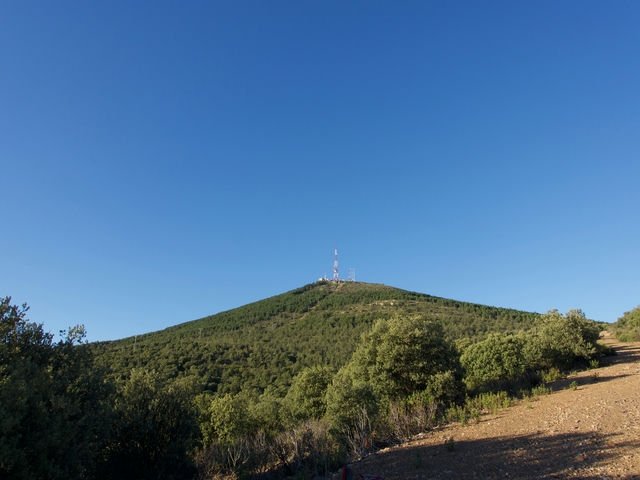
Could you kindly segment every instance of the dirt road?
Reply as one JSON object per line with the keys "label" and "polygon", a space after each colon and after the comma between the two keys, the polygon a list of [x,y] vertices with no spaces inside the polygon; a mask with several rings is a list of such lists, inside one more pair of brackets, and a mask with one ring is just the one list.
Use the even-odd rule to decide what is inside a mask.
{"label": "dirt road", "polygon": [[606,336],[602,341],[614,347],[619,355],[603,358],[601,368],[579,373],[553,385],[553,394],[540,396],[534,401],[523,400],[495,415],[484,415],[479,422],[463,426],[455,424],[429,432],[406,444],[380,451],[351,466],[356,480],[360,474],[382,475],[386,480],[407,479],[538,479],[561,478],[600,479],[640,479],[640,344],[621,344]]}

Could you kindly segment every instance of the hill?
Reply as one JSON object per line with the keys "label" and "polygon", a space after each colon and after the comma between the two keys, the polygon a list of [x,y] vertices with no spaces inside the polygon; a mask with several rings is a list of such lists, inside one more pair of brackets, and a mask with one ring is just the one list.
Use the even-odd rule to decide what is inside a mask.
{"label": "hill", "polygon": [[269,388],[276,396],[283,396],[294,376],[303,368],[316,365],[327,365],[336,370],[349,360],[362,334],[370,329],[375,320],[395,315],[420,314],[439,321],[449,339],[465,342],[478,341],[493,332],[507,333],[531,328],[539,318],[539,314],[462,302],[403,290],[383,285],[354,282],[320,281],[279,295],[231,310],[174,326],[164,330],[119,340],[92,344],[98,365],[107,367],[116,378],[126,378],[133,368],[142,367],[155,370],[166,380],[182,377],[192,376],[204,390],[222,393],[236,393],[241,390],[261,393]]}

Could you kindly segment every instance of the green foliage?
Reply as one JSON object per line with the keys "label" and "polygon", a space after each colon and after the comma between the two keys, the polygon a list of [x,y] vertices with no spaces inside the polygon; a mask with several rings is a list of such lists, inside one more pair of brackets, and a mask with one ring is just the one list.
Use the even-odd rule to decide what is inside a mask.
{"label": "green foliage", "polygon": [[394,440],[403,441],[410,438],[418,433],[423,432],[433,427],[439,423],[435,405],[432,398],[423,393],[417,393],[407,399],[390,401],[387,406],[384,426],[386,430],[386,436]]}
{"label": "green foliage", "polygon": [[394,438],[404,438],[434,425],[443,414],[446,407],[464,395],[457,352],[445,338],[440,324],[418,315],[411,315],[406,317],[396,316],[389,320],[378,321],[369,333],[363,336],[361,342],[348,365],[337,373],[327,391],[327,415],[331,423],[334,434],[346,445],[352,458],[357,458],[365,453],[375,439],[371,433],[375,428],[380,436],[387,432]]}
{"label": "green foliage", "polygon": [[544,395],[550,395],[552,392],[552,388],[546,385],[542,384],[531,389],[531,396],[536,397]]}
{"label": "green foliage", "polygon": [[632,310],[624,313],[617,321],[614,325],[614,328],[617,339],[624,342],[640,341],[640,305]]}
{"label": "green foliage", "polygon": [[552,367],[548,369],[541,372],[541,378],[544,383],[548,383],[556,381],[563,378],[564,374],[556,367]]}
{"label": "green foliage", "polygon": [[266,435],[273,436],[283,429],[282,410],[282,400],[274,395],[268,390],[255,401],[250,402],[248,406],[248,415],[251,420],[251,431],[256,432],[262,431]]}
{"label": "green foliage", "polygon": [[27,306],[17,307],[10,304],[10,296],[0,300],[0,418],[0,477],[11,479],[29,479],[34,478],[65,479],[84,478],[91,475],[96,456],[101,450],[106,428],[105,421],[108,416],[104,402],[109,392],[98,373],[91,369],[92,359],[85,345],[77,345],[84,340],[84,328],[76,327],[61,333],[63,339],[55,343],[51,334],[44,332],[42,325],[30,322],[26,318]]}
{"label": "green foliage", "polygon": [[529,367],[524,356],[523,349],[524,340],[522,336],[492,334],[486,339],[468,347],[461,356],[460,360],[465,371],[465,382],[470,390],[476,391],[489,391],[505,389],[514,386],[523,378]]}
{"label": "green foliage", "polygon": [[[460,367],[457,352],[450,342],[446,340],[441,324],[417,315],[403,317],[397,316],[390,320],[377,322],[369,334],[364,336],[360,345],[354,354],[352,361],[354,371],[363,379],[370,382],[378,392],[390,399],[403,398],[420,391],[424,391],[431,388],[437,396],[449,395],[441,390],[446,381],[440,376],[446,372],[450,372],[448,384],[460,378]],[[451,388],[460,390],[459,385],[447,385]]]}
{"label": "green foliage", "polygon": [[349,435],[352,431],[363,428],[363,422],[368,423],[377,416],[379,409],[378,399],[373,388],[369,383],[354,378],[354,373],[348,366],[337,373],[328,387],[326,395],[327,413],[331,428],[336,435],[344,437]]}
{"label": "green foliage", "polygon": [[597,342],[599,335],[599,327],[595,322],[588,320],[580,310],[571,310],[564,316],[556,310],[552,310],[543,316],[532,330],[514,335],[492,334],[484,340],[467,347],[461,356],[461,362],[465,369],[465,381],[469,389],[476,392],[493,391],[505,389],[514,393],[521,390],[530,388],[542,376],[543,381],[551,381],[561,375],[561,371],[570,368],[580,361],[586,363],[600,351]]}
{"label": "green foliage", "polygon": [[284,400],[287,409],[293,423],[297,423],[301,421],[313,418],[318,419],[322,418],[325,414],[326,410],[326,392],[334,374],[328,367],[311,367],[303,370],[294,378],[291,386]]}
{"label": "green foliage", "polygon": [[469,418],[477,420],[481,413],[487,413],[496,414],[501,409],[507,408],[513,404],[513,398],[505,391],[498,391],[496,392],[487,392],[476,395],[472,397],[467,397],[464,405],[452,407],[447,413],[450,420],[457,420],[464,424]]}
{"label": "green foliage", "polygon": [[191,478],[195,472],[189,453],[194,446],[198,434],[195,409],[192,400],[193,392],[183,384],[163,385],[156,373],[135,369],[128,380],[120,385],[115,401],[115,416],[101,476],[110,479],[125,479],[158,478],[174,479]]}
{"label": "green foliage", "polygon": [[588,361],[597,351],[597,341],[599,337],[599,329],[595,322],[587,320],[582,310],[571,310],[564,316],[556,310],[552,310],[543,316],[537,330],[533,333],[529,344],[530,348],[525,354],[528,358],[529,364],[545,369],[554,367],[564,369],[571,367],[579,360]]}
{"label": "green foliage", "polygon": [[449,422],[458,422],[462,425],[466,425],[467,422],[470,416],[467,409],[465,405],[453,405],[447,410],[446,415],[446,420]]}
{"label": "green foliage", "polygon": [[202,442],[205,447],[217,441],[226,444],[232,444],[236,442],[249,431],[250,427],[248,415],[248,406],[245,398],[239,395],[226,394],[221,396],[215,396],[211,397],[207,396],[201,397],[198,401],[201,410],[200,419],[200,427],[202,434]]}
{"label": "green foliage", "polygon": [[461,377],[457,362],[456,361],[455,368],[435,373],[431,375],[425,389],[420,393],[427,396],[436,407],[440,414],[447,406],[461,401],[464,397],[464,386],[461,381]]}

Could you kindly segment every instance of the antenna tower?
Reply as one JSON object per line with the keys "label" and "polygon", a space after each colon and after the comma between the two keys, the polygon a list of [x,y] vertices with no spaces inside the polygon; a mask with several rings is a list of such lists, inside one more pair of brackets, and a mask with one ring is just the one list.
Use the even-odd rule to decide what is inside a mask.
{"label": "antenna tower", "polygon": [[338,252],[336,247],[334,250],[333,276],[333,280],[335,281],[339,281],[338,261]]}

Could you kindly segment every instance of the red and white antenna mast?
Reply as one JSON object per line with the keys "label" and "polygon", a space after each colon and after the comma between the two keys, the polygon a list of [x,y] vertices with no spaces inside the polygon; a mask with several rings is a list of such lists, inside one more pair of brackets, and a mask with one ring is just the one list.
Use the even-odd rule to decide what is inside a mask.
{"label": "red and white antenna mast", "polygon": [[334,254],[333,273],[333,280],[335,281],[339,281],[338,261],[338,255],[337,246],[334,250]]}

